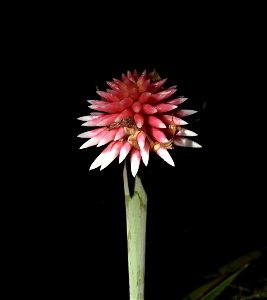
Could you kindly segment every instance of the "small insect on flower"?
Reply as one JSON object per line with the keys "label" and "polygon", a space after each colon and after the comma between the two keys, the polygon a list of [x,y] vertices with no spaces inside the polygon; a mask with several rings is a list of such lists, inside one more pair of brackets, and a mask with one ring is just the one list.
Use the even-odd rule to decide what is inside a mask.
{"label": "small insect on flower", "polygon": [[178,109],[178,105],[182,104],[188,98],[180,97],[174,98],[173,95],[176,91],[176,86],[172,86],[168,88],[163,87],[168,79],[161,79],[155,70],[149,74],[145,71],[139,76],[136,70],[133,73],[128,70],[127,75],[122,74],[122,80],[114,79],[111,81],[107,81],[108,88],[104,91],[96,90],[101,99],[93,100],[87,100],[90,104],[89,108],[95,111],[89,115],[77,118],[85,123],[81,126],[97,128],[81,133],[78,137],[90,139],[79,148],[81,149],[93,146],[98,147],[109,144],[94,161],[91,166],[90,170],[100,167],[101,170],[107,167],[118,155],[120,164],[129,153],[130,156],[132,176],[136,176],[141,160],[147,166],[150,152],[154,152],[173,167],[174,163],[168,151],[173,148],[173,145],[200,148],[200,145],[186,138],[188,136],[196,136],[196,133],[181,126],[189,124],[181,118],[194,114],[195,110]]}

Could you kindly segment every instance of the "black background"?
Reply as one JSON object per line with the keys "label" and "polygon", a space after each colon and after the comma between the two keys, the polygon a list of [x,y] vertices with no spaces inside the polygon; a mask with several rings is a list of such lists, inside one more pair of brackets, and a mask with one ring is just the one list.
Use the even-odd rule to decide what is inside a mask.
{"label": "black background", "polygon": [[259,33],[260,18],[251,22],[248,16],[249,8],[200,7],[195,7],[186,11],[182,8],[169,6],[157,7],[156,3],[145,9],[140,2],[132,7],[96,6],[89,9],[66,7],[54,8],[43,21],[38,33],[37,48],[43,50],[36,57],[36,67],[44,74],[36,79],[41,86],[37,94],[46,98],[44,105],[49,114],[45,116],[45,126],[48,133],[44,140],[44,155],[38,158],[42,161],[42,174],[35,179],[42,187],[35,196],[40,200],[30,207],[36,227],[30,224],[32,235],[29,239],[36,245],[30,252],[36,259],[36,273],[41,275],[38,281],[37,295],[54,293],[74,298],[103,299],[128,299],[127,249],[126,228],[122,172],[123,164],[119,165],[117,160],[103,171],[95,170],[89,172],[89,167],[101,150],[95,147],[79,150],[83,140],[76,137],[84,130],[77,118],[90,113],[86,99],[97,99],[95,92],[96,85],[102,90],[106,88],[105,81],[117,78],[128,70],[149,71],[155,68],[163,78],[168,77],[167,85],[178,84],[178,94],[190,98],[180,107],[198,110],[198,114],[190,116],[188,127],[200,134],[194,140],[203,145],[202,149],[176,148],[170,152],[177,167],[173,168],[152,153],[148,167],[142,165],[139,173],[148,195],[146,274],[146,299],[179,299],[198,285],[205,277],[230,260],[255,249],[262,249],[266,243],[266,233],[264,206],[265,168],[266,162],[263,130],[264,126],[263,106],[264,100],[264,64]]}

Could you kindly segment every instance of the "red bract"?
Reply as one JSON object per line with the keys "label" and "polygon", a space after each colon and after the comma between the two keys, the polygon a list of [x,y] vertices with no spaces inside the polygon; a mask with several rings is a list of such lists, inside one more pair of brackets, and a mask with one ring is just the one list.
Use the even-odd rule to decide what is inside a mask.
{"label": "red bract", "polygon": [[105,91],[96,91],[100,98],[99,100],[88,100],[91,106],[88,107],[96,111],[87,116],[80,117],[79,120],[86,122],[81,126],[94,127],[100,127],[83,133],[77,137],[86,138],[90,138],[79,148],[81,149],[96,145],[98,146],[108,145],[91,165],[90,170],[99,167],[101,170],[108,166],[118,155],[120,164],[130,152],[131,170],[133,177],[137,174],[141,160],[147,166],[149,159],[149,155],[151,151],[155,152],[164,160],[174,167],[174,163],[167,149],[172,149],[173,145],[191,147],[201,147],[200,145],[184,137],[187,136],[196,136],[197,134],[181,126],[188,124],[181,118],[197,112],[193,110],[176,109],[176,108],[188,98],[180,97],[172,97],[176,90],[175,86],[164,89],[163,86],[167,79],[161,80],[155,70],[147,76],[146,70],[139,76],[136,70],[132,74],[129,70],[126,75],[122,73],[122,80],[114,79],[111,82],[107,81],[109,88]]}

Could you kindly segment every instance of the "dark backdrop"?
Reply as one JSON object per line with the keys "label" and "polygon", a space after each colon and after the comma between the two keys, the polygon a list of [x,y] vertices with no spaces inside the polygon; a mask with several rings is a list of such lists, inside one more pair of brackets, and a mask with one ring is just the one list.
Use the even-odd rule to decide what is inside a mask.
{"label": "dark backdrop", "polygon": [[264,81],[261,75],[262,63],[261,49],[256,30],[251,29],[250,22],[231,9],[225,13],[217,8],[204,15],[195,8],[192,13],[167,7],[156,10],[143,10],[140,3],[140,8],[109,13],[109,7],[98,7],[84,12],[60,9],[53,15],[53,24],[48,46],[44,43],[46,54],[39,58],[45,70],[49,68],[49,77],[44,80],[43,90],[46,95],[46,82],[52,89],[48,100],[55,119],[52,126],[47,116],[47,126],[52,129],[55,138],[47,144],[49,168],[42,192],[50,196],[39,202],[36,218],[44,220],[41,227],[41,247],[45,273],[43,293],[50,293],[54,287],[58,295],[69,295],[73,298],[104,299],[128,299],[127,246],[122,172],[123,164],[119,165],[117,159],[104,171],[94,170],[89,172],[89,167],[101,150],[95,147],[79,150],[83,140],[76,137],[84,130],[77,118],[90,113],[86,99],[97,99],[94,88],[106,89],[105,81],[135,68],[139,71],[156,69],[163,78],[168,77],[167,85],[178,84],[178,94],[190,98],[180,107],[198,110],[198,114],[192,116],[188,127],[200,134],[194,140],[203,145],[202,149],[175,148],[171,153],[176,165],[174,169],[152,153],[148,167],[141,166],[139,173],[148,195],[146,290],[147,299],[179,299],[198,285],[202,279],[230,260],[255,249],[261,249],[266,243],[264,177],[266,163],[262,133],[264,125],[263,108],[263,91]]}

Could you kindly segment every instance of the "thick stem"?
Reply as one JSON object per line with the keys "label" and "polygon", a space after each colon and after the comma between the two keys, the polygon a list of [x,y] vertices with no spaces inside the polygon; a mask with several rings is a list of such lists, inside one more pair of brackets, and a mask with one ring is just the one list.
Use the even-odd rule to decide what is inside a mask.
{"label": "thick stem", "polygon": [[126,165],[125,165],[123,173],[125,197],[126,209],[128,252],[128,270],[129,276],[130,296],[130,300],[144,300],[144,290],[145,268],[145,248],[146,226],[147,200],[147,196],[144,189],[140,179],[137,175],[136,177],[133,197],[130,197],[127,174]]}

